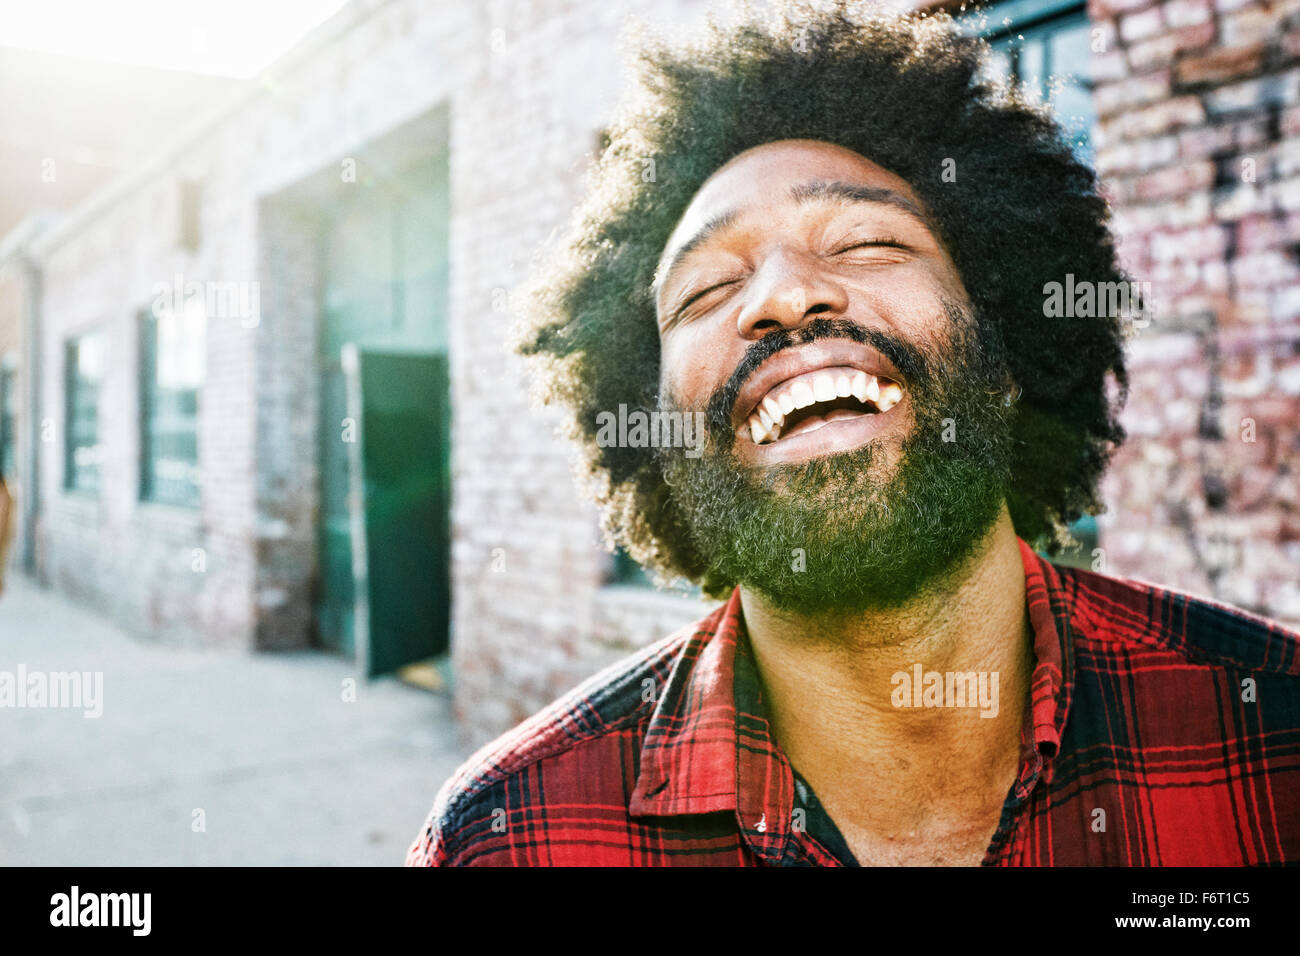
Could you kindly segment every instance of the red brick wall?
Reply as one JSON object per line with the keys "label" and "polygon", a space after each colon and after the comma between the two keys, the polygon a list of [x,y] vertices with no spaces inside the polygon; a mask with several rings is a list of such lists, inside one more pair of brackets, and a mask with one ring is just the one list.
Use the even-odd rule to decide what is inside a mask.
{"label": "red brick wall", "polygon": [[1156,317],[1131,341],[1132,396],[1124,419],[1131,437],[1112,468],[1105,490],[1112,511],[1102,519],[1101,543],[1106,570],[1175,586],[1250,608],[1293,624],[1300,623],[1300,518],[1296,507],[1300,404],[1300,8],[1300,0],[1264,4],[1230,0],[1089,0],[1094,43],[1097,167],[1113,205],[1123,260],[1135,279],[1151,282],[1159,305]]}

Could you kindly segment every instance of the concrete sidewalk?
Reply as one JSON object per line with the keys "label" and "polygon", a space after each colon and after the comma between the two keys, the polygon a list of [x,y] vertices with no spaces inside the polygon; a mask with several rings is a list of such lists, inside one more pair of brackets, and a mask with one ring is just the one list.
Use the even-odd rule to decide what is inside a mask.
{"label": "concrete sidewalk", "polygon": [[[11,572],[0,600],[0,672],[102,672],[102,716],[88,717],[81,708],[0,707],[0,865],[398,865],[427,814],[437,789],[464,757],[454,742],[449,699],[389,679],[366,685],[350,662],[322,653],[245,655],[154,646],[125,634],[87,610]],[[355,702],[343,700],[348,679],[355,679]]]}

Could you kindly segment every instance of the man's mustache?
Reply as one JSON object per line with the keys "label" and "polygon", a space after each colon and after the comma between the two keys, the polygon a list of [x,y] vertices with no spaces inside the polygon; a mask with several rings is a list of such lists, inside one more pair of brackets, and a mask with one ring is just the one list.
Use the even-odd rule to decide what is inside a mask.
{"label": "man's mustache", "polygon": [[872,347],[888,358],[903,376],[910,390],[923,391],[932,383],[934,374],[932,363],[919,349],[904,340],[878,329],[861,327],[847,319],[815,319],[807,325],[793,331],[782,329],[768,333],[749,347],[729,379],[712,394],[706,410],[706,418],[709,428],[718,439],[730,445],[732,412],[744,383],[764,361],[783,350],[808,344],[819,339],[846,338]]}

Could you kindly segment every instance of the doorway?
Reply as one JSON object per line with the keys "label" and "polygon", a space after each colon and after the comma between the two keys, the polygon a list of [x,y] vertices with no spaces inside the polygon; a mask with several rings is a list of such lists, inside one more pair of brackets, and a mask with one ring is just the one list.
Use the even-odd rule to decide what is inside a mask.
{"label": "doorway", "polygon": [[[449,642],[450,560],[450,402],[447,363],[447,320],[450,212],[447,151],[443,149],[394,170],[376,173],[371,162],[356,182],[342,184],[323,212],[319,381],[321,414],[318,439],[321,488],[317,532],[320,580],[314,611],[322,645],[346,657],[362,653],[373,676],[446,652]],[[350,409],[343,355],[345,344],[360,358],[352,387],[360,386],[360,405]],[[364,522],[358,526],[349,503],[349,491],[358,466]],[[356,634],[358,597],[369,607],[368,636]],[[357,528],[364,528],[365,544],[355,548]],[[354,572],[359,560],[368,571],[360,580]],[[368,593],[358,594],[358,579]]]}

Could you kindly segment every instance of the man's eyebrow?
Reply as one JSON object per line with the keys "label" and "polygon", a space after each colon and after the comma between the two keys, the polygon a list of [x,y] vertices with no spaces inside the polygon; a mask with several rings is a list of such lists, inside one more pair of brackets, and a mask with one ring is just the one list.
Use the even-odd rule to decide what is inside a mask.
{"label": "man's eyebrow", "polygon": [[803,204],[822,198],[838,199],[843,203],[868,203],[892,205],[908,214],[929,230],[936,231],[936,225],[923,209],[910,199],[897,191],[886,188],[840,181],[823,181],[819,180],[793,185],[787,193],[796,204]]}
{"label": "man's eyebrow", "polygon": [[678,248],[664,269],[656,276],[653,286],[656,299],[668,278],[684,258],[718,232],[732,225],[739,218],[740,210],[732,209],[712,217],[686,242]]}
{"label": "man's eyebrow", "polygon": [[[835,199],[844,204],[858,203],[890,205],[906,213],[937,237],[938,231],[935,223],[915,202],[898,192],[887,188],[840,181],[816,180],[792,185],[786,196],[798,206],[822,199]],[[732,225],[739,217],[742,210],[732,209],[711,217],[689,240],[681,245],[655,279],[653,289],[657,298],[667,280],[683,259],[718,232]]]}

